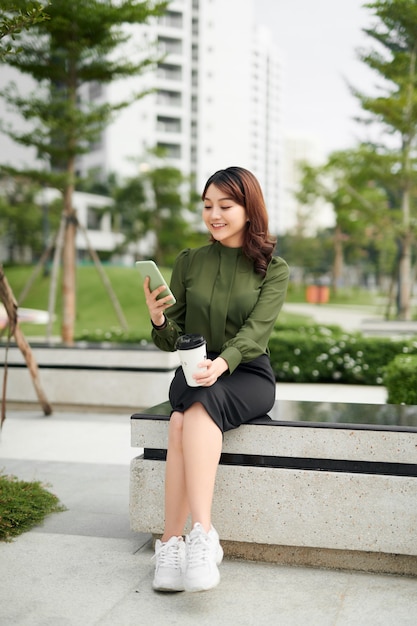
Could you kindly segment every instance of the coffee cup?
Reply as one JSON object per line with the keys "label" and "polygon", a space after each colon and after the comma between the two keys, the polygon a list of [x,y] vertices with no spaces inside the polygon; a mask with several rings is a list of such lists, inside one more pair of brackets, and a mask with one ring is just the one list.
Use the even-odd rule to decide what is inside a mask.
{"label": "coffee cup", "polygon": [[207,357],[206,344],[205,338],[201,335],[197,334],[186,334],[179,337],[176,343],[176,347],[186,380],[188,386],[195,387],[200,386],[193,377],[193,374],[204,371],[208,368],[198,367],[198,364],[205,360]]}

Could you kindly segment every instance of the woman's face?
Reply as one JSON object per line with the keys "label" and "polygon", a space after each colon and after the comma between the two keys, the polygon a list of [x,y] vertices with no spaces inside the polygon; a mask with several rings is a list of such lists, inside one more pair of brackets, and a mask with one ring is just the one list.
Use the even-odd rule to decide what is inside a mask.
{"label": "woman's face", "polygon": [[213,237],[217,241],[228,247],[242,247],[244,239],[244,233],[246,229],[247,217],[246,211],[244,207],[238,204],[232,199],[228,197],[226,193],[222,191],[213,184],[208,187],[204,198],[203,219],[206,226]]}

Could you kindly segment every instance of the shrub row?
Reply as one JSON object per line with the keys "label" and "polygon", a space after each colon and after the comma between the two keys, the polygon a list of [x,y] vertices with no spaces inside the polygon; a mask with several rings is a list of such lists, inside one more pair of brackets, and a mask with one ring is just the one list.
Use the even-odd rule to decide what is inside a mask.
{"label": "shrub row", "polygon": [[417,354],[417,339],[394,340],[383,337],[365,337],[358,333],[349,334],[336,327],[324,327],[317,324],[290,329],[277,327],[270,339],[271,362],[277,381],[288,382],[309,383],[313,382],[373,385],[383,385],[386,366],[398,355],[408,355]]}

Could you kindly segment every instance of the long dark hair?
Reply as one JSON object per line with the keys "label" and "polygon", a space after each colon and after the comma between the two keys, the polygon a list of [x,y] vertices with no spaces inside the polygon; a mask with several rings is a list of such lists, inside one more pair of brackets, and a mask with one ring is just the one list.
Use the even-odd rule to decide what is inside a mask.
{"label": "long dark hair", "polygon": [[243,168],[234,166],[215,172],[206,182],[202,196],[204,201],[208,187],[212,184],[225,193],[238,204],[245,208],[248,220],[242,248],[244,253],[254,264],[254,271],[264,276],[272,256],[276,241],[270,234],[268,228],[268,215],[262,190],[256,177],[249,171]]}

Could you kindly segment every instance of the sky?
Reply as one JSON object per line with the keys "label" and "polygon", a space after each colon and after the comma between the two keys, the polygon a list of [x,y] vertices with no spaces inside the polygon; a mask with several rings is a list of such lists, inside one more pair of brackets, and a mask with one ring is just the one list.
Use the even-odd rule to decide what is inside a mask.
{"label": "sky", "polygon": [[361,48],[367,50],[372,48],[374,41],[361,30],[373,24],[374,19],[371,10],[364,8],[364,0],[255,0],[257,22],[266,25],[270,31],[283,60],[283,116],[284,132],[306,134],[317,138],[324,154],[352,146],[365,137],[365,128],[352,119],[362,111],[356,99],[350,92],[347,82],[367,93],[371,93],[377,77],[366,65],[357,58],[357,50]]}

